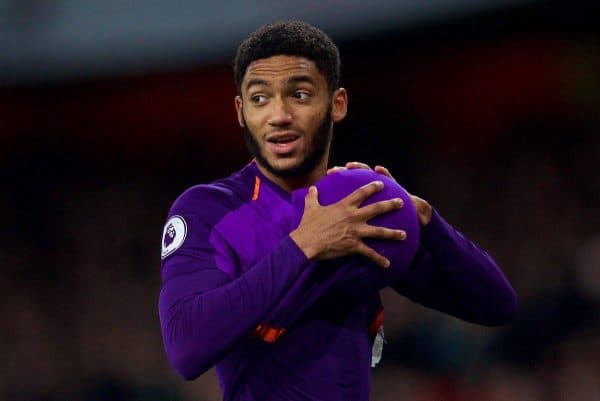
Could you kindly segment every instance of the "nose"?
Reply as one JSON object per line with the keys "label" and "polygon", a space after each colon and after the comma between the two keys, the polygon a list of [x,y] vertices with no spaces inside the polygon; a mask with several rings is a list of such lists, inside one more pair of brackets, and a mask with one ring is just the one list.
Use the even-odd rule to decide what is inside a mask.
{"label": "nose", "polygon": [[288,106],[284,100],[279,97],[275,97],[271,102],[271,111],[269,119],[268,124],[272,126],[286,126],[292,123],[292,115],[288,108]]}

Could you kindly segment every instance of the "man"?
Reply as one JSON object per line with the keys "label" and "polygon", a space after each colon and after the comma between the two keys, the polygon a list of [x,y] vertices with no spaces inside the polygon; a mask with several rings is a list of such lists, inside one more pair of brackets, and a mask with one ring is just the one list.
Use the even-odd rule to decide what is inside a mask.
{"label": "man", "polygon": [[[323,32],[303,22],[281,22],[261,27],[240,45],[235,62],[235,78],[238,90],[235,107],[249,150],[255,159],[240,171],[225,179],[188,189],[173,203],[163,234],[162,284],[159,308],[164,345],[171,365],[184,377],[191,380],[215,365],[225,400],[361,400],[369,399],[372,348],[381,320],[380,288],[386,284],[412,300],[472,322],[496,326],[510,320],[516,312],[516,295],[497,265],[488,255],[446,223],[426,201],[412,196],[421,226],[421,247],[411,269],[397,282],[382,283],[377,279],[390,262],[363,242],[366,237],[402,241],[406,232],[367,225],[369,219],[404,206],[397,198],[359,207],[363,201],[383,187],[380,181],[363,186],[334,205],[320,206],[315,182],[326,175],[333,125],[345,118],[348,100],[346,90],[339,87],[339,56],[337,48]],[[310,186],[300,224],[293,224],[294,208],[291,191]],[[369,168],[361,163],[349,163],[346,168]],[[390,177],[388,170],[378,166],[375,171]]]}

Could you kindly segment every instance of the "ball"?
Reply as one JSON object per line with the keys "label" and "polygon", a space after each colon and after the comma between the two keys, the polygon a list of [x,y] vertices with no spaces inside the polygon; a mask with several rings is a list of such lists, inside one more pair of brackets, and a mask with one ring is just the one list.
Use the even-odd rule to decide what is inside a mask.
{"label": "ball", "polygon": [[[404,230],[408,236],[403,240],[389,240],[369,238],[363,240],[366,244],[390,260],[390,272],[401,273],[407,270],[411,264],[418,250],[420,228],[415,208],[407,191],[393,179],[368,169],[344,169],[328,175],[319,180],[315,185],[318,190],[319,203],[323,206],[331,205],[346,197],[358,188],[374,181],[382,181],[384,185],[383,189],[369,197],[359,206],[362,207],[377,202],[400,197],[404,203],[403,207],[372,218],[367,223],[372,225]],[[304,211],[305,199],[308,189],[304,188],[292,193],[295,210],[297,214],[296,221],[299,225]]]}

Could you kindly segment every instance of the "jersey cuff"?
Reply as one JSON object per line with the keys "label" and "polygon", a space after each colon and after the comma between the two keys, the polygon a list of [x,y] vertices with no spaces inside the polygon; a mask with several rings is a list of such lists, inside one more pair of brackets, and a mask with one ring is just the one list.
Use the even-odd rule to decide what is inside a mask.
{"label": "jersey cuff", "polygon": [[289,234],[282,240],[284,246],[289,253],[288,257],[292,258],[291,261],[298,262],[303,265],[309,262],[308,258],[297,244],[291,237]]}

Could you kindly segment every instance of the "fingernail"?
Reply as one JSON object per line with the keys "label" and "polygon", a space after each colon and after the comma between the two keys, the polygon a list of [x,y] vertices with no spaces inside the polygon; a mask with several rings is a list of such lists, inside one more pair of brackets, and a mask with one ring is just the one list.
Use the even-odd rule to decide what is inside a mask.
{"label": "fingernail", "polygon": [[389,268],[390,264],[390,261],[386,259],[384,262],[384,268]]}
{"label": "fingernail", "polygon": [[379,188],[384,186],[383,182],[381,181],[374,181],[375,185],[375,186]]}
{"label": "fingernail", "polygon": [[404,231],[400,231],[400,238],[401,240],[405,240],[407,236],[406,232]]}
{"label": "fingernail", "polygon": [[394,202],[398,207],[402,207],[404,203],[404,201],[400,198],[396,198],[395,200],[394,198]]}

